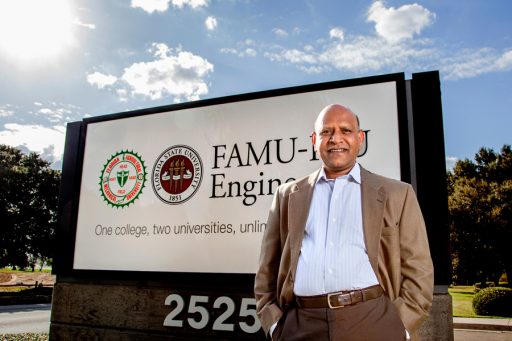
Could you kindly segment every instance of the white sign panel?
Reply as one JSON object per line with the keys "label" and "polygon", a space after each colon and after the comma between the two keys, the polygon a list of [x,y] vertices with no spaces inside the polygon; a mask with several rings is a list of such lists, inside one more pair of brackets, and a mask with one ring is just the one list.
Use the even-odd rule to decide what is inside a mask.
{"label": "white sign panel", "polygon": [[321,166],[314,154],[310,138],[317,113],[328,104],[339,103],[349,107],[360,116],[362,130],[369,130],[367,152],[358,161],[367,169],[396,179],[400,179],[400,164],[396,82],[381,83],[271,97],[88,123],[85,146],[73,269],[143,271],[226,273],[254,273],[257,268],[261,240],[273,194],[279,184],[311,173]]}

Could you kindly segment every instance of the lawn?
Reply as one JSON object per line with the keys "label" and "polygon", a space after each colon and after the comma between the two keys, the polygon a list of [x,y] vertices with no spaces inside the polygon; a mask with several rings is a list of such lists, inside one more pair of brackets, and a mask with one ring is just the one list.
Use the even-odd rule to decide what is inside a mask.
{"label": "lawn", "polygon": [[39,267],[40,266],[36,266],[35,271],[33,271],[30,269],[12,270],[12,269],[8,267],[0,268],[0,272],[3,273],[41,273],[39,272],[46,273],[51,273],[51,268],[43,268],[41,271]]}
{"label": "lawn", "polygon": [[463,317],[486,318],[503,318],[510,319],[510,317],[492,316],[488,316],[476,315],[473,310],[472,306],[472,302],[474,294],[474,286],[455,286],[448,289],[452,299],[452,305],[453,311],[452,315],[455,317]]}
{"label": "lawn", "polygon": [[449,288],[449,292],[452,297],[453,316],[456,317],[480,317],[474,313],[472,306],[472,301],[474,294],[474,286],[454,286],[456,287]]}

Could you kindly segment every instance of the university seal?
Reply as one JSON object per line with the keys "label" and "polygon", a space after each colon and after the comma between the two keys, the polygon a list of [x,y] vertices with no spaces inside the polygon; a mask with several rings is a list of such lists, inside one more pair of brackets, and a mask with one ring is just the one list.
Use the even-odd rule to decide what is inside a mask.
{"label": "university seal", "polygon": [[146,170],[143,159],[133,151],[121,151],[112,156],[103,167],[100,178],[100,192],[106,202],[113,207],[117,208],[127,206],[134,202],[142,192],[145,185],[146,177]]}
{"label": "university seal", "polygon": [[189,146],[181,145],[176,145],[167,149],[159,156],[154,165],[152,173],[152,183],[153,189],[158,198],[165,203],[173,205],[180,204],[190,199],[197,191],[201,183],[203,172],[203,165],[198,153]]}

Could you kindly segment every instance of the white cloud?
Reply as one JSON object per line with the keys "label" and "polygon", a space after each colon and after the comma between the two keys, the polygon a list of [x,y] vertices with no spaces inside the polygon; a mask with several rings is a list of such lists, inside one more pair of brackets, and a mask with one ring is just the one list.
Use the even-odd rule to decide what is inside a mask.
{"label": "white cloud", "polygon": [[339,39],[341,41],[345,40],[344,39],[344,32],[342,28],[340,28],[336,27],[336,28],[331,29],[329,33],[330,37],[333,38]]}
{"label": "white cloud", "polygon": [[296,27],[292,30],[292,34],[294,35],[298,35],[305,31],[304,29],[297,27]]}
{"label": "white cloud", "polygon": [[[392,7],[386,8],[383,1],[375,1],[370,7],[368,13],[368,21],[375,21],[378,35],[349,35],[342,27],[335,27],[329,30],[329,39],[318,39],[313,43],[304,42],[302,48],[290,48],[277,45],[265,46],[259,46],[259,50],[268,49],[262,53],[265,57],[275,62],[292,64],[301,70],[308,73],[320,73],[334,70],[362,73],[370,71],[378,71],[386,68],[403,70],[408,67],[417,71],[424,69],[429,69],[439,61],[440,55],[439,50],[435,49],[430,41],[425,39],[405,39],[412,38],[416,34],[420,34],[422,30],[433,22],[435,15],[425,8],[417,4],[405,5],[396,9]],[[247,57],[242,48],[225,48],[222,52],[235,54],[241,57]],[[279,34],[279,29],[274,29],[274,33]]]}
{"label": "white cloud", "polygon": [[221,53],[228,54],[233,54],[238,55],[238,50],[237,50],[233,48],[221,48],[220,51]]}
{"label": "white cloud", "polygon": [[194,9],[208,5],[209,0],[131,0],[131,8],[140,8],[145,11],[149,13],[158,12],[164,12],[168,10],[170,4],[177,8],[181,9],[185,6],[188,6]]}
{"label": "white cloud", "polygon": [[305,45],[303,50],[295,49],[287,49],[279,47],[270,52],[265,53],[266,57],[273,61],[294,64],[300,69],[309,73],[318,73],[335,69],[341,71],[347,71],[358,73],[372,71],[376,71],[385,68],[402,67],[409,65],[415,61],[424,59],[428,60],[438,53],[434,50],[424,46],[420,43],[415,45],[412,41],[408,43],[392,44],[377,37],[355,36],[357,37],[347,37],[342,41],[337,39],[328,44],[315,49],[312,45]]}
{"label": "white cloud", "polygon": [[36,113],[38,114],[46,117],[50,122],[55,123],[61,122],[63,118],[64,112],[62,111],[57,110],[53,110],[49,108],[42,108]]}
{"label": "white cloud", "polygon": [[58,125],[51,127],[46,127],[39,125],[25,125],[10,123],[4,125],[4,130],[0,131],[0,144],[5,144],[18,147],[19,146],[30,151],[39,153],[43,158],[52,163],[61,160],[64,148],[65,134],[65,126]]}
{"label": "white cloud", "polygon": [[128,91],[125,89],[119,89],[115,91],[118,95],[121,102],[126,102],[128,99]]}
{"label": "white cloud", "polygon": [[512,70],[512,50],[510,50],[500,53],[493,49],[486,48],[475,50],[463,50],[459,55],[445,58],[441,64],[441,71],[444,75],[444,79],[450,80],[454,80],[474,77],[486,73]]}
{"label": "white cloud", "polygon": [[76,119],[76,114],[73,107],[69,106],[61,106],[53,105],[53,108],[47,107],[42,107],[34,113],[36,117],[41,117],[51,125],[65,124],[66,123],[72,121]]}
{"label": "white cloud", "polygon": [[85,116],[82,108],[69,104],[53,102],[42,103],[38,102],[35,102],[31,104],[20,106],[15,106],[8,104],[4,105],[0,105],[0,113],[4,112],[6,115],[0,115],[0,126],[5,123],[9,124],[12,123],[24,125],[28,124],[28,122],[33,125],[41,125],[45,127],[62,126],[66,125],[66,123],[79,120]]}
{"label": "white cloud", "polygon": [[95,72],[93,73],[87,74],[87,81],[92,85],[94,85],[101,89],[105,88],[107,86],[112,86],[117,81],[117,77],[116,77],[112,75],[107,75],[99,72]]}
{"label": "white cloud", "polygon": [[452,171],[454,168],[457,161],[459,161],[460,160],[456,157],[452,156],[446,156],[445,165],[446,163],[446,170]]}
{"label": "white cloud", "polygon": [[[172,53],[172,49],[168,47],[165,43],[153,43],[149,49],[148,50],[149,53],[153,53],[155,57],[164,58],[166,57],[168,53]],[[181,47],[177,49],[181,51]]]}
{"label": "white cloud", "polygon": [[169,7],[169,0],[132,0],[131,3],[131,7],[134,8],[140,8],[149,13],[152,13],[156,11],[159,12],[165,12]]}
{"label": "white cloud", "polygon": [[209,6],[208,5],[209,0],[171,0],[171,1],[173,5],[174,6],[178,8],[182,8],[185,6],[189,6],[194,9],[197,8]]}
{"label": "white cloud", "polygon": [[14,115],[14,111],[12,107],[11,106],[7,104],[8,105],[1,105],[0,108],[0,117],[9,117]]}
{"label": "white cloud", "polygon": [[371,37],[356,37],[343,44],[337,43],[330,46],[320,54],[319,59],[323,64],[327,63],[339,70],[346,70],[354,72],[360,72],[373,71],[385,68],[402,67],[411,63],[411,61],[420,59],[431,56],[435,52],[425,47],[408,44],[390,44],[380,39]]}
{"label": "white cloud", "polygon": [[[330,39],[324,37],[308,42],[301,42],[299,47],[287,47],[276,44],[251,43],[249,51],[249,42],[239,42],[234,46],[221,49],[222,53],[231,54],[244,58],[260,54],[273,62],[292,65],[305,73],[317,73],[337,71],[364,74],[370,72],[418,72],[439,69],[444,80],[454,80],[473,77],[492,72],[504,72],[512,70],[512,48],[499,50],[488,48],[459,50],[459,48],[443,49],[435,45],[433,40],[418,37],[424,29],[434,22],[436,15],[427,9],[415,3],[404,5],[398,8],[386,7],[383,1],[375,1],[368,9],[368,22],[374,22],[378,34],[362,35],[353,35],[338,26],[328,31]],[[274,34],[284,36],[288,32],[275,27]]]}
{"label": "white cloud", "polygon": [[238,42],[237,44],[237,48],[222,48],[221,47],[220,52],[226,54],[232,54],[237,56],[241,58],[248,57],[253,57],[257,56],[258,53],[256,49],[256,44],[254,40],[250,39],[246,39],[246,40]]}
{"label": "white cloud", "polygon": [[66,125],[69,122],[77,121],[88,115],[84,115],[83,109],[74,105],[56,102],[46,102],[42,103],[37,101],[32,103],[20,106],[11,105],[11,104],[0,105],[0,113],[4,111],[8,111],[10,115],[4,116],[0,115],[0,144],[5,144],[17,147],[24,152],[36,152],[40,154],[42,158],[52,163],[52,167],[57,169],[60,168],[64,146]]}
{"label": "white cloud", "polygon": [[245,54],[246,55],[250,57],[255,57],[257,54],[256,50],[252,48],[246,48],[244,52]]}
{"label": "white cloud", "polygon": [[272,30],[275,35],[279,37],[287,37],[288,35],[288,33],[283,29],[279,28],[275,28]]}
{"label": "white cloud", "polygon": [[[444,51],[437,48],[428,40],[413,39],[396,42],[390,42],[377,36],[356,36],[344,35],[344,40],[333,39],[327,44],[304,45],[302,49],[274,46],[263,55],[274,62],[288,63],[307,73],[319,73],[333,70],[346,71],[358,74],[387,70],[394,70],[419,72],[423,70],[439,69],[444,80],[455,80],[474,77],[493,72],[504,72],[512,70],[512,49],[501,51],[489,48],[473,49],[468,49],[457,51]],[[331,37],[337,35],[331,29],[330,33]],[[246,56],[239,54],[240,57]]]}
{"label": "white cloud", "polygon": [[436,15],[417,3],[404,5],[396,9],[393,7],[386,8],[383,1],[376,1],[369,7],[367,20],[375,22],[375,28],[378,35],[390,42],[395,43],[405,39],[410,39],[415,34],[420,34],[423,29],[433,23]]}
{"label": "white cloud", "polygon": [[298,68],[304,72],[310,74],[319,74],[325,72],[326,70],[324,67],[320,66],[299,66]]}
{"label": "white cloud", "polygon": [[153,61],[135,63],[125,69],[121,79],[130,86],[132,94],[147,96],[154,100],[159,99],[166,95],[172,95],[175,101],[179,102],[183,100],[198,100],[200,96],[208,93],[208,86],[204,79],[209,73],[213,71],[213,65],[205,59],[190,52],[181,50],[181,48],[171,49],[164,44],[153,44],[153,54],[158,58]]}
{"label": "white cloud", "polygon": [[96,25],[94,24],[86,23],[82,22],[79,18],[75,18],[73,22],[76,25],[87,28],[92,30],[96,29]]}
{"label": "white cloud", "polygon": [[511,69],[512,65],[512,50],[509,50],[499,57],[494,64],[494,69],[499,70],[507,70]]}
{"label": "white cloud", "polygon": [[217,20],[215,17],[209,16],[205,21],[205,25],[207,29],[207,30],[211,31],[216,29],[217,27]]}
{"label": "white cloud", "polygon": [[286,61],[290,62],[294,64],[301,64],[305,63],[310,64],[314,64],[318,62],[317,55],[309,53],[304,52],[296,49],[291,49],[289,50],[284,50],[279,54],[269,54],[268,56],[271,60],[280,61]]}

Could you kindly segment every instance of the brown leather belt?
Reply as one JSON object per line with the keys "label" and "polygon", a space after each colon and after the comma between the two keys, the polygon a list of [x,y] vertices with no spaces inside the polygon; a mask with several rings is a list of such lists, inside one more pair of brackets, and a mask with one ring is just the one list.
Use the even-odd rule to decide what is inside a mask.
{"label": "brown leather belt", "polygon": [[305,296],[301,297],[297,296],[296,301],[299,308],[328,308],[335,309],[356,304],[362,302],[374,299],[382,296],[383,290],[380,284],[366,288],[357,290],[336,292],[323,295],[313,296]]}

